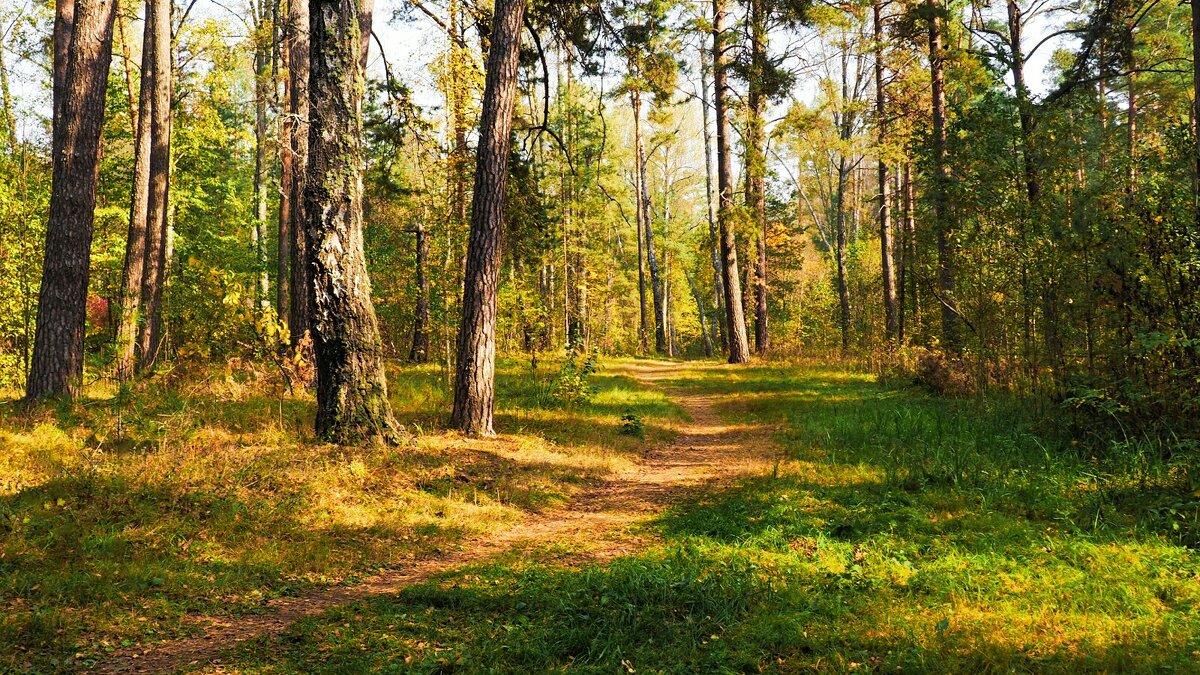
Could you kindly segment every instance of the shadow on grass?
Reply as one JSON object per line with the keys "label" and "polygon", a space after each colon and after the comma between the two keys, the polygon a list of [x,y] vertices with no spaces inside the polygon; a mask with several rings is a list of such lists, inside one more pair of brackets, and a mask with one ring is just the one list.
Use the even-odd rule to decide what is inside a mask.
{"label": "shadow on grass", "polygon": [[694,392],[727,395],[723,408],[730,418],[786,422],[779,439],[791,458],[779,477],[764,477],[676,506],[657,523],[665,545],[603,565],[567,569],[526,554],[447,576],[440,581],[304,621],[289,634],[239,650],[232,663],[250,672],[359,672],[395,669],[414,672],[695,672],[899,670],[913,672],[1181,672],[1193,670],[1200,647],[1200,562],[1156,521],[1097,487],[1098,467],[1038,437],[1021,411],[997,404],[939,401],[912,392],[881,389],[859,377],[814,370],[753,369],[734,371],[714,367],[671,383]]}

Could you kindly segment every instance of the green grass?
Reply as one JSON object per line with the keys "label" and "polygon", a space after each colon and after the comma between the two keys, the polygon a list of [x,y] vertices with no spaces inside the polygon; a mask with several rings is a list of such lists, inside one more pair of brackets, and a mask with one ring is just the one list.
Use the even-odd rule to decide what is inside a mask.
{"label": "green grass", "polygon": [[882,388],[861,375],[826,369],[757,367],[744,369],[692,368],[674,386],[727,395],[721,411],[732,421],[779,424],[778,440],[787,457],[774,474],[677,506],[655,525],[664,543],[604,565],[564,566],[560,556],[521,554],[444,577],[431,583],[306,620],[282,637],[257,641],[236,652],[227,665],[237,672],[782,672],[876,670],[888,672],[1191,672],[1200,660],[1200,560],[1188,546],[1188,507],[1174,507],[1191,494],[1186,470],[1134,468],[1119,457],[1102,462],[1053,437],[1015,401],[946,401],[908,390]]}
{"label": "green grass", "polygon": [[[310,434],[314,406],[310,395],[286,396],[271,376],[243,366],[226,372],[205,369],[161,376],[120,397],[99,385],[78,405],[55,405],[26,414],[14,404],[0,405],[0,672],[76,670],[118,647],[187,633],[186,614],[235,615],[259,611],[267,600],[333,584],[350,583],[373,570],[458,548],[469,535],[520,520],[526,513],[560,505],[586,485],[636,461],[646,445],[666,440],[681,412],[662,395],[615,371],[597,375],[592,401],[564,409],[546,395],[555,364],[533,372],[513,361],[501,361],[498,374],[500,438],[471,442],[443,429],[449,405],[441,374],[433,368],[394,367],[390,390],[399,418],[414,436],[411,448],[345,448],[314,443]],[[627,410],[646,418],[651,433],[645,442],[620,434],[620,416]]]}

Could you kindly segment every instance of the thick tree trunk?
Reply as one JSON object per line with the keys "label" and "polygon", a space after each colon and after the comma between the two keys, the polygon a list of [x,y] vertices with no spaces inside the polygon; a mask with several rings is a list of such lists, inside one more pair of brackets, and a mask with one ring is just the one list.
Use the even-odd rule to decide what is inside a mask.
{"label": "thick tree trunk", "polygon": [[305,205],[311,276],[312,327],[317,367],[317,399],[316,434],[324,441],[351,445],[369,440],[398,441],[399,431],[389,403],[381,340],[374,310],[363,247],[362,174],[362,100],[365,84],[360,6],[356,0],[310,0],[311,57],[309,150]]}
{"label": "thick tree trunk", "polygon": [[115,0],[62,0],[56,10],[54,45],[54,96],[52,189],[32,363],[25,388],[28,401],[59,395],[78,396],[82,385],[86,307],[98,174],[98,156],[104,116],[116,5]]}
{"label": "thick tree trunk", "polygon": [[946,101],[944,87],[944,62],[942,24],[943,7],[935,4],[932,8],[934,12],[928,22],[929,55],[931,79],[934,170],[932,195],[933,223],[936,235],[938,260],[938,287],[942,324],[942,346],[948,353],[957,354],[962,348],[955,292],[955,273],[954,268],[953,231],[949,213],[948,196],[949,171],[946,155]]}
{"label": "thick tree trunk", "polygon": [[1195,144],[1193,148],[1193,201],[1194,216],[1197,226],[1200,226],[1200,2],[1193,0],[1191,4],[1191,17],[1193,66],[1192,70],[1193,82],[1193,94],[1192,119]]}
{"label": "thick tree trunk", "polygon": [[415,230],[415,274],[416,290],[413,334],[409,360],[415,363],[424,363],[428,362],[429,340],[428,335],[430,319],[430,289],[427,271],[429,252],[429,243],[424,224],[419,224]]}
{"label": "thick tree trunk", "polygon": [[139,370],[150,370],[156,364],[161,344],[161,302],[167,266],[170,162],[172,77],[171,0],[152,0],[153,8],[151,15],[155,23],[154,38],[153,93],[151,111],[151,141],[146,226],[145,260],[143,264],[143,279],[141,303],[144,313],[139,335]]}
{"label": "thick tree trunk", "polygon": [[289,194],[290,212],[289,230],[291,238],[289,249],[291,281],[288,314],[288,323],[293,345],[297,344],[310,329],[310,319],[312,310],[311,289],[308,279],[310,268],[306,231],[308,219],[304,199],[308,163],[310,46],[309,37],[310,23],[309,0],[290,0],[288,26],[288,117],[290,121],[290,135],[288,139],[292,164],[290,180],[281,187]]}
{"label": "thick tree trunk", "polygon": [[[882,285],[885,314],[885,334],[888,342],[894,342],[899,336],[899,310],[897,305],[896,284],[893,255],[892,220],[892,197],[890,188],[889,169],[887,162],[881,153],[878,165],[878,221],[880,237]],[[887,100],[884,60],[883,0],[874,0],[874,19],[876,99],[876,111],[879,146],[884,151],[888,138]]]}
{"label": "thick tree trunk", "polygon": [[467,434],[494,435],[494,365],[495,357],[497,293],[513,111],[515,100],[522,25],[526,6],[525,0],[497,0],[494,14],[482,110],[464,288],[462,321],[458,341],[458,355],[454,393],[453,425]]}
{"label": "thick tree trunk", "polygon": [[719,206],[718,217],[726,311],[726,333],[728,338],[729,362],[734,364],[745,363],[750,359],[736,247],[736,237],[733,227],[733,194],[731,156],[731,126],[727,111],[728,83],[727,77],[728,59],[726,52],[725,19],[725,0],[713,0],[713,33],[714,95],[715,104]]}
{"label": "thick tree trunk", "polygon": [[710,247],[713,276],[714,306],[716,310],[716,318],[712,321],[713,341],[719,341],[724,350],[727,344],[723,327],[724,303],[723,276],[719,246],[719,238],[713,189],[712,134],[709,121],[709,51],[701,45],[701,94],[702,124],[705,158],[705,176],[706,212],[711,242]]}
{"label": "thick tree trunk", "polygon": [[121,316],[117,331],[116,348],[117,352],[116,375],[119,382],[125,382],[133,376],[137,363],[137,348],[142,306],[141,301],[147,237],[147,222],[150,185],[150,157],[151,153],[155,54],[156,39],[154,33],[157,23],[154,19],[155,0],[146,2],[146,19],[144,26],[140,84],[136,117],[138,121],[134,145],[134,168],[131,195],[130,216],[122,278]]}
{"label": "thick tree trunk", "polygon": [[746,181],[746,199],[751,218],[755,226],[757,258],[754,270],[755,302],[755,351],[760,354],[764,353],[768,348],[767,231],[765,184],[766,168],[765,145],[763,81],[766,73],[767,43],[765,0],[750,0],[751,42],[751,74],[747,98]]}

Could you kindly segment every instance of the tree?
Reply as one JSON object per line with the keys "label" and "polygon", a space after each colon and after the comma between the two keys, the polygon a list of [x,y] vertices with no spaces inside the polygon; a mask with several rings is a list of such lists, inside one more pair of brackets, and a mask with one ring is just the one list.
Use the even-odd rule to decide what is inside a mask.
{"label": "tree", "polygon": [[507,184],[512,117],[516,94],[521,31],[525,12],[525,0],[499,0],[495,7],[487,65],[468,245],[461,321],[457,349],[458,356],[454,390],[453,425],[471,435],[493,435],[497,290],[500,267],[501,239]]}
{"label": "tree", "polygon": [[730,136],[731,132],[727,100],[729,95],[728,64],[725,29],[725,0],[713,0],[713,22],[712,26],[714,103],[716,124],[718,193],[718,218],[726,315],[726,332],[728,343],[728,361],[733,364],[746,363],[750,359],[736,247],[736,236],[733,226],[733,193]]}
{"label": "tree", "polygon": [[58,395],[77,396],[82,386],[85,321],[98,174],[98,153],[103,126],[116,6],[115,0],[62,0],[57,3],[54,36],[52,148],[53,156],[53,183],[47,230],[41,289],[39,297],[33,358],[26,386],[26,399],[35,400]]}
{"label": "tree", "polygon": [[288,323],[293,344],[297,343],[310,330],[311,302],[311,290],[308,281],[309,261],[306,234],[308,215],[305,211],[304,197],[308,164],[310,48],[309,33],[310,16],[308,0],[290,0],[288,7],[289,15],[287,31],[288,67],[288,107],[287,114],[292,168],[290,175],[281,187],[289,196],[289,232],[291,239],[288,249],[291,279],[288,312]]}
{"label": "tree", "polygon": [[121,303],[121,314],[117,335],[117,353],[116,376],[122,383],[134,374],[137,362],[139,324],[141,320],[141,301],[146,252],[148,206],[150,191],[150,161],[152,138],[152,122],[155,85],[154,81],[156,40],[154,32],[158,26],[154,13],[156,1],[148,0],[146,4],[146,18],[144,25],[140,82],[135,129],[134,166],[129,223],[124,264]]}
{"label": "tree", "polygon": [[959,317],[955,297],[955,278],[953,232],[949,211],[948,185],[950,178],[946,149],[947,136],[946,125],[945,60],[943,41],[943,23],[947,9],[932,0],[923,7],[927,22],[931,87],[932,151],[934,171],[931,194],[934,230],[936,235],[938,281],[938,297],[941,307],[942,331],[942,345],[950,353],[960,353],[962,345],[959,330]]}
{"label": "tree", "polygon": [[154,28],[151,122],[151,141],[145,241],[145,260],[143,264],[141,303],[145,316],[139,328],[139,370],[152,369],[157,360],[161,343],[161,300],[165,281],[168,252],[168,203],[169,199],[172,87],[172,47],[170,14],[171,0],[152,0]]}
{"label": "tree", "polygon": [[879,145],[881,151],[878,163],[878,225],[880,237],[882,289],[885,312],[885,333],[888,341],[895,341],[899,336],[899,315],[893,257],[892,216],[892,197],[890,186],[889,166],[882,152],[888,141],[888,114],[884,56],[885,38],[883,8],[883,0],[875,0],[873,10],[874,44],[875,56],[876,120]]}
{"label": "tree", "polygon": [[362,173],[362,101],[365,85],[363,35],[369,32],[369,10],[360,7],[358,0],[310,0],[311,71],[309,97],[309,153],[305,192],[305,205],[312,309],[311,320],[317,371],[316,435],[329,443],[352,444],[370,440],[397,442],[400,433],[389,403],[382,344],[372,301],[363,246]]}

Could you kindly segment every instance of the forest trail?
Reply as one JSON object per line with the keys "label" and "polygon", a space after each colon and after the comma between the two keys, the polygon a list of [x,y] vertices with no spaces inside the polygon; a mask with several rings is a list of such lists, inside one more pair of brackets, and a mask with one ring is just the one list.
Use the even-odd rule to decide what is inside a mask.
{"label": "forest trail", "polygon": [[592,485],[566,506],[533,514],[509,528],[467,541],[461,550],[374,575],[359,584],[329,588],[301,596],[271,600],[262,614],[230,618],[200,617],[194,621],[200,628],[195,636],[156,644],[135,646],[117,652],[95,669],[101,673],[168,673],[188,666],[221,671],[220,655],[243,642],[261,636],[282,633],[299,620],[345,604],[397,592],[442,573],[525,546],[577,541],[587,543],[583,553],[573,557],[578,560],[604,560],[633,552],[647,545],[646,537],[632,532],[630,526],[647,520],[700,488],[770,471],[778,455],[771,440],[773,428],[762,425],[730,425],[722,420],[717,408],[722,396],[696,394],[668,387],[665,382],[680,374],[682,363],[640,360],[613,368],[648,385],[659,388],[685,410],[691,421],[675,423],[677,435],[671,444],[649,449],[637,466]]}

